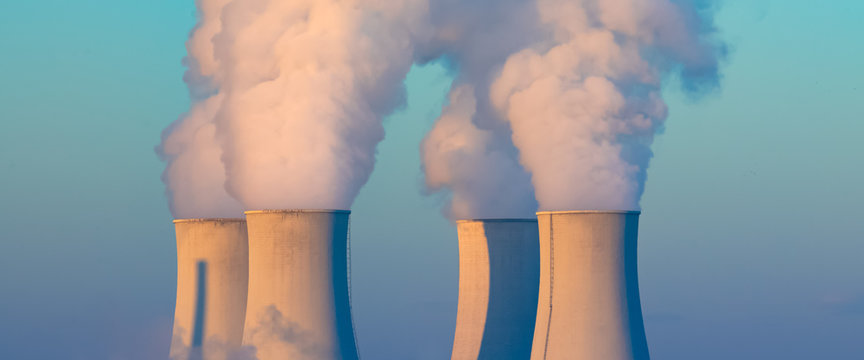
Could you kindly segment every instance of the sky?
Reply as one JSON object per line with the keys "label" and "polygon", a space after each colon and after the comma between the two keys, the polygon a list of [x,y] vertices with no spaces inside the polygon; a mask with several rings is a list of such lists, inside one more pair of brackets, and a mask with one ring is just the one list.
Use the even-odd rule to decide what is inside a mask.
{"label": "sky", "polygon": [[[864,325],[864,189],[864,136],[863,3],[857,0],[813,1],[726,0],[718,14],[718,26],[730,47],[721,88],[696,102],[672,87],[665,93],[671,111],[664,133],[657,138],[642,204],[639,252],[640,287],[650,350],[654,359],[860,359],[861,329]],[[0,359],[160,359],[167,354],[174,303],[176,264],[173,226],[160,176],[164,166],[153,152],[163,128],[189,108],[183,76],[184,42],[196,19],[193,1],[32,0],[0,2]],[[441,215],[442,198],[423,196],[418,145],[441,109],[452,78],[439,63],[414,68],[407,78],[407,105],[386,119],[386,139],[379,145],[376,169],[353,206],[351,229],[355,325],[361,354],[366,359],[448,359],[455,324],[458,269],[455,227]]]}

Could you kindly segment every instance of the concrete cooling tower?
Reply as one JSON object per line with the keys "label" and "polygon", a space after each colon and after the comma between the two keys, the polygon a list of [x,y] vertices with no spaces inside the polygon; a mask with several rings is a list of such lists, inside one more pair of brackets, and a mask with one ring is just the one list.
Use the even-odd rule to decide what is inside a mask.
{"label": "concrete cooling tower", "polygon": [[501,219],[497,220],[464,220],[457,223],[459,251],[459,286],[457,320],[452,356],[452,360],[503,359],[528,359],[530,355],[536,315],[540,274],[539,261],[539,245],[537,221],[533,219]]}
{"label": "concrete cooling tower", "polygon": [[592,211],[538,212],[540,243],[540,291],[531,359],[570,360],[647,360],[649,356],[642,318],[637,275],[637,239],[639,212]]}
{"label": "concrete cooling tower", "polygon": [[243,344],[255,346],[258,360],[305,359],[315,360],[358,359],[355,342],[349,300],[347,250],[348,223],[350,211],[332,210],[269,210],[247,212],[249,243],[249,290]]}
{"label": "concrete cooling tower", "polygon": [[[242,331],[245,318],[248,259],[246,222],[241,219],[190,219],[174,221],[177,241],[177,289],[171,353],[172,360],[217,359],[229,348],[240,346],[242,339]],[[209,349],[218,353],[208,354]]]}

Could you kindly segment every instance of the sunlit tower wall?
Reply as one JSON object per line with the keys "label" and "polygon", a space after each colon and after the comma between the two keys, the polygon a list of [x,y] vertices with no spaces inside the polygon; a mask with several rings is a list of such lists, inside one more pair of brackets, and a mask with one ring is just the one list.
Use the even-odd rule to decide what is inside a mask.
{"label": "sunlit tower wall", "polygon": [[649,360],[640,302],[637,273],[637,240],[639,212],[621,211],[564,211],[564,212],[538,212],[540,243],[540,287],[534,338],[531,359],[570,360]]}
{"label": "sunlit tower wall", "polygon": [[452,360],[501,359],[528,359],[530,355],[537,308],[539,280],[539,245],[537,220],[532,219],[495,219],[491,220],[463,220],[457,222],[459,253],[459,286],[456,329],[452,356]]}
{"label": "sunlit tower wall", "polygon": [[[172,360],[183,360],[199,358],[217,359],[230,349],[241,345],[246,305],[248,278],[248,255],[246,222],[242,219],[183,219],[174,221],[177,245],[177,287],[171,356]],[[208,349],[215,353],[208,354]]]}
{"label": "sunlit tower wall", "polygon": [[266,210],[246,212],[249,238],[249,291],[243,343],[256,347],[258,360],[305,359],[325,360],[334,359],[358,359],[354,335],[349,298],[347,238],[350,210]]}

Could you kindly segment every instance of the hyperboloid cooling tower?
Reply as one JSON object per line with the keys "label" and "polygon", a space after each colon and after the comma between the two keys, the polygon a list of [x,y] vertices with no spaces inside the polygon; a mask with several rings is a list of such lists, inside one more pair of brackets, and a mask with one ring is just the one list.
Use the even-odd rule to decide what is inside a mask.
{"label": "hyperboloid cooling tower", "polygon": [[533,219],[497,219],[493,220],[464,220],[457,223],[459,250],[459,287],[457,321],[452,356],[453,360],[499,359],[526,359],[530,356],[537,304],[539,280],[539,246],[537,221]]}
{"label": "hyperboloid cooling tower", "polygon": [[531,359],[606,360],[641,360],[649,358],[639,296],[637,273],[637,239],[639,212],[593,211],[538,212],[540,243],[540,276],[539,299]]}
{"label": "hyperboloid cooling tower", "polygon": [[268,210],[247,212],[249,243],[249,288],[243,344],[255,346],[258,360],[305,359],[325,360],[358,358],[350,310],[347,255],[347,236],[350,211],[336,210]]}
{"label": "hyperboloid cooling tower", "polygon": [[[188,219],[174,221],[177,241],[177,289],[171,355],[172,360],[184,360],[192,358],[216,359],[228,349],[240,346],[245,318],[248,262],[246,221],[240,219]],[[207,354],[210,350],[214,351],[213,355]]]}

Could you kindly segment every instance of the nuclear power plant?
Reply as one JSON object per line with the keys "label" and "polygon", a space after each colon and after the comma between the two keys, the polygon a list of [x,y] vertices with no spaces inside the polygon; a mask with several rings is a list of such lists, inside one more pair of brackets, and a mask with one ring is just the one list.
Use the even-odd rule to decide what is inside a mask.
{"label": "nuclear power plant", "polygon": [[532,360],[594,359],[611,360],[645,360],[649,358],[639,295],[637,269],[637,239],[639,212],[625,211],[563,211],[559,212],[538,212],[540,244],[540,283],[535,332],[531,356]]}
{"label": "nuclear power plant", "polygon": [[528,359],[530,355],[538,296],[539,274],[539,246],[537,221],[533,219],[493,219],[489,220],[463,220],[457,222],[459,253],[459,287],[456,328],[452,356],[452,360],[497,359]]}
{"label": "nuclear power plant", "polygon": [[[637,268],[637,240],[639,211],[559,211],[537,213],[537,219],[458,220],[459,290],[452,359],[649,360],[639,295]],[[225,348],[254,348],[256,360],[346,360],[359,359],[351,313],[348,240],[350,210],[267,210],[246,212],[246,219],[176,220],[178,263],[177,294],[171,355],[172,360],[222,360]]]}
{"label": "nuclear power plant", "polygon": [[246,310],[248,271],[248,247],[246,222],[242,219],[186,219],[174,221],[177,241],[177,289],[171,355],[174,360],[215,359],[207,352],[212,349],[222,351],[227,347],[237,347],[241,345]]}
{"label": "nuclear power plant", "polygon": [[[246,249],[225,255],[224,235],[212,229],[188,236],[193,223],[178,223],[178,292],[175,328],[177,348],[205,348],[211,338],[254,351],[257,359],[358,359],[358,351],[351,317],[348,212],[374,173],[382,141],[395,137],[402,146],[414,132],[388,134],[387,119],[405,106],[428,112],[436,119],[418,149],[423,193],[438,195],[447,218],[458,222],[459,277],[455,333],[436,334],[455,343],[414,358],[451,357],[455,359],[643,360],[649,357],[640,301],[637,264],[638,211],[605,211],[639,209],[655,138],[663,131],[671,110],[664,91],[670,78],[688,95],[719,87],[727,45],[715,22],[715,9],[692,4],[700,1],[500,1],[490,5],[480,1],[276,1],[196,0],[197,21],[186,43],[185,76],[191,100],[189,111],[166,128],[157,151],[167,166],[162,175],[175,219],[246,213]],[[421,299],[427,293],[401,297],[383,293],[375,308],[390,306],[390,301],[412,301],[412,308],[400,303],[384,317],[441,310],[448,299]],[[391,284],[391,288],[432,290],[420,281],[450,272],[427,269],[425,274]],[[449,98],[437,99],[440,91],[416,93],[425,101],[413,102],[414,90],[437,84],[439,76]],[[394,255],[401,266],[433,262],[410,253]],[[214,280],[228,268],[239,268],[244,255],[247,266],[228,282]],[[400,193],[387,191],[363,200],[380,206]],[[531,220],[481,220],[527,213]],[[429,336],[416,344],[419,353],[440,337]],[[414,344],[399,344],[396,357]],[[401,331],[382,316],[390,331]],[[387,222],[387,230],[406,225]],[[387,174],[375,181],[396,181]]]}

